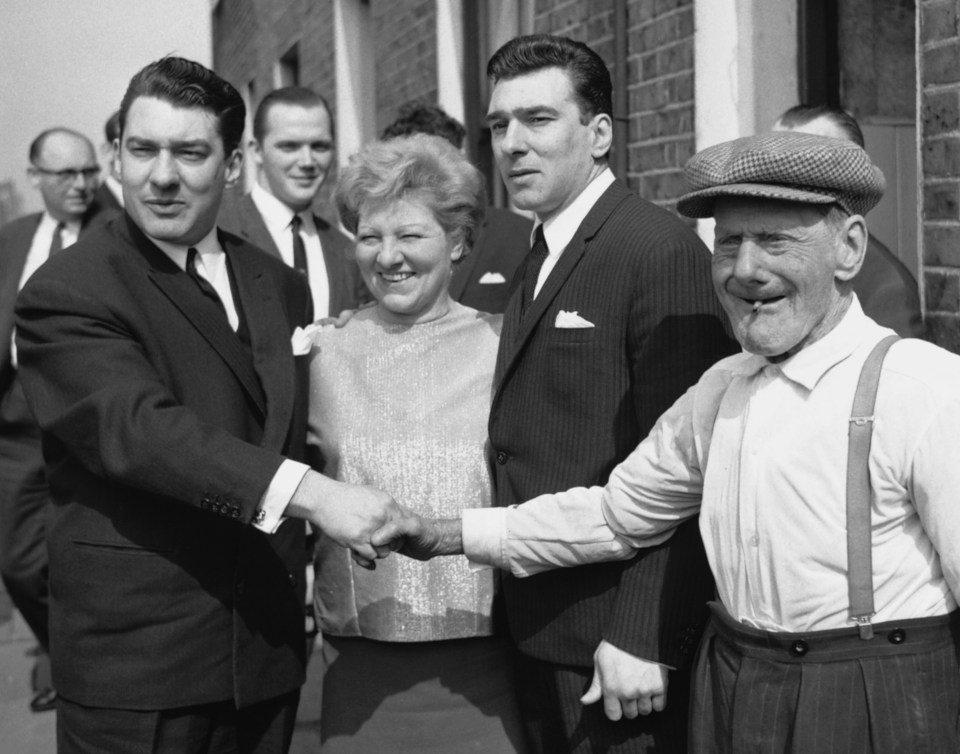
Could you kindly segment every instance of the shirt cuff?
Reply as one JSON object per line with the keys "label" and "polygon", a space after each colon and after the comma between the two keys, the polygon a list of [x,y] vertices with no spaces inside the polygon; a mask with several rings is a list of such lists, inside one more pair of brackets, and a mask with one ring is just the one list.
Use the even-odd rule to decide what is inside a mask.
{"label": "shirt cuff", "polygon": [[254,527],[268,534],[274,533],[284,521],[283,514],[304,476],[311,468],[307,465],[286,458],[281,464],[260,501],[252,523]]}
{"label": "shirt cuff", "polygon": [[503,544],[505,540],[506,508],[483,508],[481,509],[463,509],[462,514],[462,542],[465,555],[472,570],[479,570],[491,567],[505,567]]}

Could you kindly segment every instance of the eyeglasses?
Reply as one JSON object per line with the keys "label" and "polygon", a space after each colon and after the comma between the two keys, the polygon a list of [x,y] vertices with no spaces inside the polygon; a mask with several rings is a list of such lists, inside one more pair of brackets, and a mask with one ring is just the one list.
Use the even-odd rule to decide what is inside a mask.
{"label": "eyeglasses", "polygon": [[89,182],[96,178],[101,171],[99,166],[76,169],[49,170],[33,164],[33,169],[42,174],[53,176],[58,181],[62,183],[71,183],[75,182],[77,178],[82,176],[84,182]]}

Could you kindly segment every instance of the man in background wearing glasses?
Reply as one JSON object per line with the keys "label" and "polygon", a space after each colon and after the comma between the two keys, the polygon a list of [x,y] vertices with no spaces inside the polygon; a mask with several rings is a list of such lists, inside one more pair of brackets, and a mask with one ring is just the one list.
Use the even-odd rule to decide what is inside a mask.
{"label": "man in background wearing glasses", "polygon": [[40,444],[40,431],[27,407],[17,375],[16,354],[13,345],[13,316],[16,294],[33,272],[53,254],[74,243],[93,223],[106,215],[94,202],[100,170],[92,144],[86,137],[64,127],[43,131],[30,145],[28,174],[41,195],[45,210],[15,220],[0,230],[0,573],[11,599],[35,635],[43,651],[33,673],[34,694],[30,708],[37,712],[54,709],[56,695],[51,685],[48,662],[47,569],[44,516],[49,499]]}

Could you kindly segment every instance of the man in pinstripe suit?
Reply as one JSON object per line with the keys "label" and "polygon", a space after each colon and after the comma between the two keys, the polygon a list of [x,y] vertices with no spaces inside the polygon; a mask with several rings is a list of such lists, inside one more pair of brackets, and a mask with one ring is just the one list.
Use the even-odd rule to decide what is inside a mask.
{"label": "man in pinstripe suit", "polygon": [[[709,253],[689,228],[671,214],[633,195],[607,167],[612,137],[611,81],[605,64],[589,47],[571,40],[543,35],[512,39],[492,57],[487,72],[494,85],[488,115],[498,167],[516,206],[536,213],[538,242],[515,276],[516,285],[507,308],[497,367],[497,386],[489,423],[497,505],[510,506],[540,494],[574,486],[599,484],[649,430],[655,419],[714,361],[733,349],[710,285]],[[690,525],[662,547],[647,550],[629,562],[595,565],[521,580],[505,575],[502,588],[511,635],[519,651],[519,690],[530,746],[537,752],[641,752],[655,745],[659,752],[683,750],[686,713],[685,667],[696,642],[713,588],[695,525]],[[670,698],[665,700],[670,667]]]}

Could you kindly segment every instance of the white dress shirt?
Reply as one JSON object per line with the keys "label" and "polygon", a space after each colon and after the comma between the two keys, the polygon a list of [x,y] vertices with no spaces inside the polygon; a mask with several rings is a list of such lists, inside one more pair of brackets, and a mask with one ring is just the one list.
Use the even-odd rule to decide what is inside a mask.
{"label": "white dress shirt", "polygon": [[[544,236],[548,249],[548,255],[541,267],[534,292],[534,299],[538,295],[551,271],[556,265],[563,252],[590,211],[601,196],[616,179],[609,167],[595,177],[572,203],[561,212],[543,223]],[[531,244],[536,231],[536,225],[531,233]]]}
{"label": "white dress shirt", "polygon": [[[48,213],[44,211],[39,222],[26,257],[17,288],[18,293],[33,273],[48,259],[50,249],[54,234],[59,222]],[[81,227],[81,220],[66,222],[61,232],[61,249],[65,249],[77,241]],[[14,330],[11,334],[10,344],[11,364],[16,368],[18,364]]]}
{"label": "white dress shirt", "polygon": [[[321,244],[312,211],[308,209],[299,213],[301,224],[300,234],[303,239],[307,262],[308,281],[314,306],[314,314],[316,318],[329,316],[330,297],[329,282]],[[279,251],[284,262],[290,267],[294,267],[294,255],[291,223],[295,213],[290,208],[256,183],[251,191],[251,198],[259,211],[270,234]]]}
{"label": "white dress shirt", "polygon": [[[648,437],[613,472],[606,487],[582,488],[536,498],[515,508],[467,511],[463,519],[464,548],[471,561],[510,568],[518,575],[529,575],[549,567],[631,557],[635,548],[662,542],[677,524],[700,511],[701,532],[721,600],[733,616],[747,624],[770,631],[802,632],[852,626],[849,618],[845,502],[848,422],[860,369],[873,346],[891,332],[866,317],[856,299],[840,324],[824,337],[778,365],[746,352],[718,362],[662,416]],[[956,429],[960,424],[960,357],[918,339],[896,342],[885,360],[878,394],[869,463],[872,486],[872,551],[876,622],[944,614],[956,608],[960,587],[960,461]]]}
{"label": "white dress shirt", "polygon": [[[59,222],[48,213],[44,211],[33,237],[20,278],[17,291],[21,290],[28,279],[48,258],[55,230]],[[65,249],[77,241],[81,227],[81,220],[66,222],[61,233],[62,243],[61,249]]]}
{"label": "white dress shirt", "polygon": [[[283,521],[282,514],[304,476],[309,469],[307,465],[286,458],[282,463],[260,501],[259,509],[262,513],[254,523],[257,528],[270,533],[276,530]],[[231,327],[235,332],[240,324],[230,283],[226,255],[218,242],[215,226],[201,241],[192,246],[198,250],[196,271],[214,287],[224,306]],[[184,271],[189,247],[178,245],[152,238],[152,242]]]}

